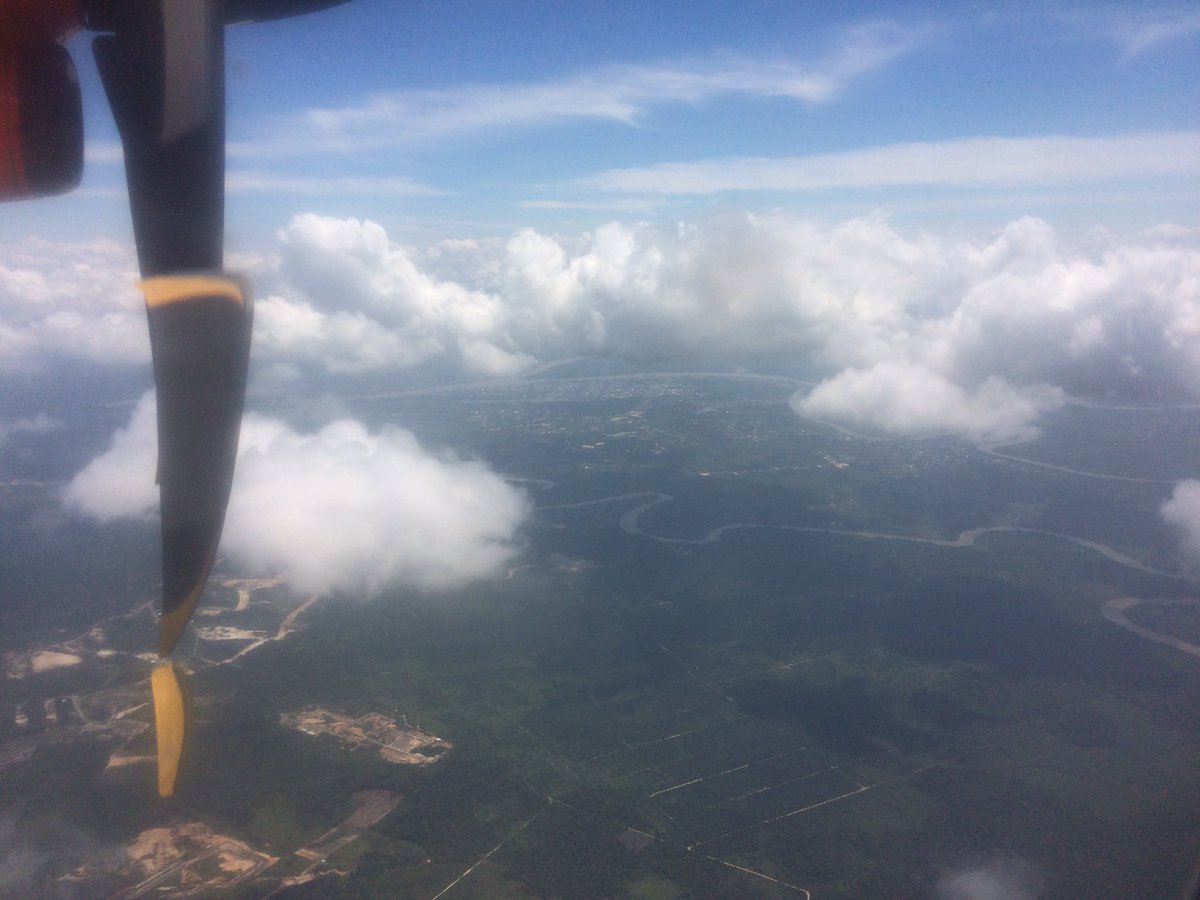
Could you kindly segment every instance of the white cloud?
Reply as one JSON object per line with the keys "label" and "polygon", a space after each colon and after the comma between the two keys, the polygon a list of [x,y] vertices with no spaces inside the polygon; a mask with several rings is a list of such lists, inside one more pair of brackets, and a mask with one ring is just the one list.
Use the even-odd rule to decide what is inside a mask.
{"label": "white cloud", "polygon": [[623,198],[614,200],[578,201],[539,199],[522,200],[521,207],[528,209],[565,210],[596,210],[612,212],[646,212],[663,205],[664,200],[658,199]]}
{"label": "white cloud", "polygon": [[740,158],[666,164],[601,172],[579,181],[582,187],[599,191],[648,195],[684,195],[739,191],[799,192],[830,189],[923,186],[973,187],[1070,185],[1152,177],[1197,178],[1200,174],[1200,131],[1102,137],[1049,136],[1025,138],[993,137],[964,138],[946,141],[903,143],[852,151],[787,158]]}
{"label": "white cloud", "polygon": [[855,219],[828,228],[786,216],[729,215],[677,227],[611,224],[570,241],[523,229],[502,245],[464,243],[424,256],[456,274],[440,280],[419,269],[416,255],[393,244],[378,224],[300,216],[283,232],[279,293],[260,304],[255,348],[260,362],[298,362],[332,371],[369,371],[449,359],[471,372],[516,375],[540,360],[591,354],[617,355],[630,360],[795,357],[824,375],[824,383],[793,401],[798,411],[903,433],[946,431],[986,444],[1032,437],[1041,416],[1061,403],[1064,393],[1088,396],[1200,396],[1200,255],[1194,235],[1164,228],[1133,241],[1097,234],[1086,247],[1065,251],[1051,227],[1036,219],[1018,220],[987,240],[960,241],[897,233],[882,217]]}
{"label": "white cloud", "polygon": [[[798,411],[903,433],[943,430],[985,443],[1029,437],[1042,417],[1067,395],[1129,399],[1200,398],[1200,231],[1163,227],[1132,238],[1096,231],[1071,248],[1042,220],[1024,218],[989,236],[968,240],[899,232],[880,215],[825,226],[790,216],[730,213],[680,225],[612,224],[569,238],[522,229],[506,241],[448,241],[420,250],[398,246],[377,223],[301,215],[280,231],[275,249],[253,261],[259,275],[252,371],[280,378],[397,371],[424,365],[492,376],[515,376],[542,362],[584,355],[612,355],[632,361],[793,359],[823,383],[793,400]],[[83,283],[126,285],[128,254],[111,253],[103,272],[98,262],[50,276],[80,250],[42,245],[0,273],[12,285],[0,303],[0,339],[21,350],[3,357],[5,366],[35,368],[63,355],[124,364],[147,361],[144,316],[135,291],[76,296]]]}
{"label": "white cloud", "polygon": [[[311,434],[301,434],[279,421],[248,413],[243,423],[237,470],[222,542],[222,553],[249,572],[282,573],[297,589],[323,592],[334,590],[373,593],[393,585],[445,586],[493,574],[518,551],[517,533],[530,508],[525,496],[479,462],[426,452],[410,432],[388,428],[374,434],[358,422],[341,419]],[[128,426],[117,433],[109,449],[77,474],[64,491],[64,502],[70,509],[101,520],[152,515],[159,505],[154,479],[156,460],[156,430],[153,394],[147,394],[139,403]]]}
{"label": "white cloud", "polygon": [[300,122],[282,126],[287,138],[261,144],[244,144],[230,147],[233,158],[307,150],[356,149],[412,143],[502,129],[540,127],[568,121],[601,120],[632,124],[641,121],[658,108],[679,105],[700,105],[726,96],[783,97],[807,103],[829,103],[856,79],[885,66],[916,48],[929,32],[888,22],[874,22],[847,29],[827,52],[811,61],[749,59],[726,54],[671,63],[610,65],[543,82],[487,85],[473,84],[435,90],[396,91],[376,94],[353,106],[307,111]]}
{"label": "white cloud", "polygon": [[1165,44],[1187,39],[1200,33],[1200,14],[1193,13],[1189,15],[1179,15],[1158,20],[1141,22],[1132,27],[1117,28],[1112,36],[1123,46],[1127,59],[1140,55]]}
{"label": "white cloud", "polygon": [[1177,483],[1170,498],[1160,506],[1161,516],[1178,532],[1181,554],[1186,565],[1194,572],[1200,573],[1200,480],[1189,479]]}
{"label": "white cloud", "polygon": [[412,366],[441,355],[455,358],[468,369],[490,375],[514,374],[532,361],[509,343],[500,320],[503,313],[499,297],[449,281],[442,281],[420,272],[404,249],[391,243],[382,227],[374,223],[305,215],[296,217],[280,235],[282,276],[291,296],[270,296],[256,306],[256,348],[267,357],[280,356],[341,372]]}
{"label": "white cloud", "polygon": [[0,897],[19,897],[65,898],[73,895],[59,879],[64,869],[84,861],[125,856],[118,847],[103,844],[92,835],[70,823],[42,812],[35,817],[19,818],[15,812],[5,810],[0,816]]}
{"label": "white cloud", "polygon": [[131,364],[149,361],[149,344],[141,296],[136,289],[136,266],[130,250],[108,239],[72,243],[52,242],[35,237],[0,247],[0,372],[43,371],[57,358],[79,359],[101,364]]}
{"label": "white cloud", "polygon": [[250,416],[243,427],[242,448],[224,539],[225,552],[257,570],[281,571],[300,588],[319,591],[335,588],[374,591],[391,584],[445,585],[493,574],[515,554],[515,533],[529,509],[525,497],[480,463],[429,454],[407,431],[389,428],[374,435],[359,423],[342,419],[310,435],[297,434],[281,422]]}
{"label": "white cloud", "polygon": [[1155,4],[1135,5],[1054,10],[1051,15],[1086,33],[1099,36],[1113,43],[1121,50],[1123,61],[1128,62],[1170,44],[1185,41],[1200,34],[1200,13],[1187,9],[1171,10],[1162,8]]}
{"label": "white cloud", "polygon": [[227,191],[234,193],[256,192],[261,193],[296,194],[310,196],[425,196],[441,193],[409,178],[397,176],[344,176],[310,177],[290,176],[277,173],[254,170],[230,170],[226,175],[225,185]]}
{"label": "white cloud", "polygon": [[950,382],[944,377],[923,367],[889,360],[865,370],[849,368],[824,381],[808,393],[795,394],[791,404],[798,413],[819,418],[829,418],[896,433],[913,435],[942,432],[960,435],[976,443],[1000,445],[1031,439],[1038,433],[1034,423],[1046,412],[1062,405],[1064,398],[1062,390],[1044,384],[1017,388],[992,375],[974,390]]}
{"label": "white cloud", "polygon": [[157,420],[153,393],[147,393],[138,402],[127,426],[117,431],[105,453],[94,459],[71,479],[63,491],[63,503],[70,509],[103,522],[124,518],[148,518],[157,511],[159,500],[155,476],[157,468]]}
{"label": "white cloud", "polygon": [[936,886],[936,896],[941,900],[1032,900],[1040,895],[1044,880],[1036,868],[1030,863],[1014,856],[999,855],[993,859],[976,867],[948,873],[939,880]]}
{"label": "white cloud", "polygon": [[9,422],[0,421],[0,448],[15,436],[25,434],[44,434],[63,427],[63,423],[45,414],[39,414],[29,417],[25,417]]}
{"label": "white cloud", "polygon": [[123,163],[124,158],[123,144],[117,140],[109,141],[87,140],[84,145],[85,161],[85,166],[100,165],[110,165]]}

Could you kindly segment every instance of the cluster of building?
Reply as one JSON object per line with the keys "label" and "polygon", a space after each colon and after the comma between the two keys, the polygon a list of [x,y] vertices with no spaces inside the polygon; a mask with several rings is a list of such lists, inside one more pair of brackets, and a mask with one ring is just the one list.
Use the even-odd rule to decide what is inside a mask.
{"label": "cluster of building", "polygon": [[299,712],[282,714],[280,720],[284,726],[312,735],[328,734],[333,736],[344,746],[351,748],[377,746],[381,757],[387,761],[399,764],[422,765],[437,761],[453,745],[441,738],[377,713],[368,713],[355,717],[319,708],[309,708]]}

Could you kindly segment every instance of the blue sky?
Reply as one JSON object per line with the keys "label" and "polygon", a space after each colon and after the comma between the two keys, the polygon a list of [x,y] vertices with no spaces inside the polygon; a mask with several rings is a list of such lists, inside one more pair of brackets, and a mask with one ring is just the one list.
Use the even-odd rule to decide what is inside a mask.
{"label": "blue sky", "polygon": [[[509,234],[520,227],[575,230],[613,219],[678,219],[716,208],[786,209],[829,220],[883,210],[901,224],[979,230],[1031,213],[1066,228],[1139,228],[1164,221],[1194,225],[1200,202],[1200,94],[1193,61],[1200,55],[1200,12],[1193,4],[1086,7],[1049,4],[889,4],[697,3],[407,2],[356,0],[345,6],[298,19],[230,29],[228,41],[230,245],[253,244],[299,211],[370,218],[411,239]],[[76,236],[127,234],[118,143],[83,37],[71,43],[84,80],[89,159],[84,189],[71,197],[11,211],[5,236],[56,230]]]}

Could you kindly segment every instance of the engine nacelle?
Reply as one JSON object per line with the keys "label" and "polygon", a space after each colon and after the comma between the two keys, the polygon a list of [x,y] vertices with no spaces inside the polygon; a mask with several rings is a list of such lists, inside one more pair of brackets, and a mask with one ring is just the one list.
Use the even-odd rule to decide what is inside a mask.
{"label": "engine nacelle", "polygon": [[62,41],[83,24],[82,12],[79,0],[0,0],[0,200],[28,198],[62,193],[75,187],[81,179],[83,156],[83,130],[80,88],[75,67]]}

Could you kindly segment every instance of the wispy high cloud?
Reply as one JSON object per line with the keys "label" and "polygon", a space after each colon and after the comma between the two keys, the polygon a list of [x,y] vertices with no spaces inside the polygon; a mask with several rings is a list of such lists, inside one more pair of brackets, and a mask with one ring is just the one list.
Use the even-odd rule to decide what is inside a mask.
{"label": "wispy high cloud", "polygon": [[501,84],[471,84],[434,90],[409,90],[377,93],[354,105],[306,111],[285,141],[267,146],[248,144],[231,147],[231,156],[250,156],[296,144],[295,134],[306,135],[302,145],[310,149],[363,148],[413,143],[501,129],[540,127],[569,121],[602,120],[631,124],[642,122],[657,109],[680,105],[696,106],[725,97],[783,97],[810,104],[831,102],[856,79],[882,68],[921,45],[930,32],[884,21],[848,28],[831,49],[811,60],[776,59],[764,60],[726,54],[688,60],[650,64],[608,65],[540,82]]}
{"label": "wispy high cloud", "polygon": [[226,190],[235,193],[249,193],[253,192],[318,196],[424,196],[442,193],[407,177],[397,176],[320,176],[304,177],[254,170],[232,170],[227,173],[225,181]]}
{"label": "wispy high cloud", "polygon": [[1192,9],[1164,9],[1154,4],[1129,4],[1115,7],[1082,7],[1076,10],[1056,10],[1050,16],[1086,34],[1099,37],[1114,44],[1120,49],[1123,61],[1129,61],[1170,45],[1200,36],[1200,13]]}
{"label": "wispy high cloud", "polygon": [[1200,13],[1193,12],[1133,22],[1126,20],[1113,29],[1113,36],[1123,48],[1126,59],[1138,56],[1164,45],[1200,35]]}
{"label": "wispy high cloud", "polygon": [[604,199],[592,201],[582,200],[526,200],[521,203],[522,207],[528,209],[563,210],[592,210],[614,212],[646,212],[661,206],[664,201],[658,198],[651,199],[633,198],[622,198],[620,199]]}
{"label": "wispy high cloud", "polygon": [[601,172],[580,181],[582,187],[599,191],[649,195],[707,194],[731,191],[809,191],[838,188],[907,187],[916,185],[962,187],[1071,185],[1148,177],[1200,178],[1200,132],[1175,132],[1108,137],[1053,136],[1025,138],[984,137],[935,142],[903,143],[847,152],[784,158],[742,158],[666,164]]}

